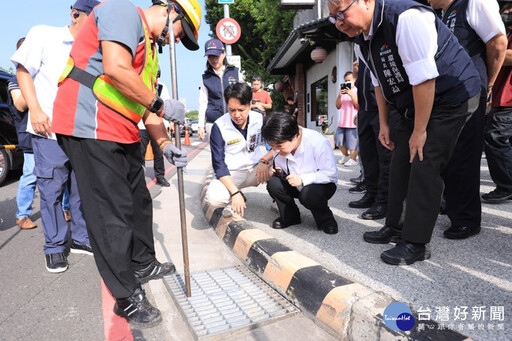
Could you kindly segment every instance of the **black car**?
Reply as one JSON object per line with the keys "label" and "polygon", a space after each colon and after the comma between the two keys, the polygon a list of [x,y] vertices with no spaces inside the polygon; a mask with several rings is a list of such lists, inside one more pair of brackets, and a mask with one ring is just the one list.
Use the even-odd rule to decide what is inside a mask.
{"label": "black car", "polygon": [[[0,71],[0,145],[17,145],[18,141],[15,127],[14,118],[8,107],[8,94],[7,87],[9,78],[13,76],[7,72]],[[23,164],[23,153],[21,149],[17,148],[11,150],[0,148],[0,186],[2,185],[11,170],[21,168]]]}

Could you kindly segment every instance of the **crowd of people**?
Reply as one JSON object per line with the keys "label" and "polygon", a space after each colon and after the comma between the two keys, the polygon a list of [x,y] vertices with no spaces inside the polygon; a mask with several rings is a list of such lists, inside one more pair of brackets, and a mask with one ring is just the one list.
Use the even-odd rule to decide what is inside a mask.
{"label": "crowd of people", "polygon": [[[512,84],[512,2],[505,1],[500,8],[495,0],[428,0],[429,6],[413,0],[329,0],[329,20],[338,30],[355,39],[357,55],[353,70],[346,72],[335,102],[340,114],[334,142],[343,155],[337,162],[331,144],[320,132],[297,125],[300,114],[296,98],[288,98],[285,112],[273,111],[271,95],[262,88],[262,76],[252,76],[252,87],[242,81],[240,70],[227,62],[225,48],[221,41],[212,38],[205,43],[206,68],[200,84],[198,137],[210,141],[212,166],[215,178],[208,187],[205,199],[211,206],[223,208],[223,216],[243,215],[248,206],[242,189],[266,183],[270,201],[275,202],[279,213],[270,226],[278,230],[302,223],[296,199],[312,213],[317,229],[329,235],[338,233],[338,224],[328,204],[337,189],[338,165],[349,167],[361,164],[361,177],[352,179],[356,186],[349,191],[364,194],[347,205],[365,210],[359,217],[371,220],[386,219],[380,230],[363,233],[364,241],[375,244],[397,243],[380,255],[383,262],[393,265],[411,264],[430,258],[429,242],[441,207],[452,222],[444,234],[447,239],[464,239],[481,232],[481,200],[498,203],[512,198]],[[202,13],[197,0],[153,1],[152,7],[140,9],[127,0],[77,0],[70,9],[71,24],[65,27],[34,26],[21,41],[11,59],[17,70],[9,85],[10,106],[16,118],[19,140],[25,159],[17,197],[16,225],[25,230],[37,227],[31,219],[31,208],[36,184],[40,193],[46,271],[57,273],[68,270],[67,244],[73,252],[93,255],[100,275],[116,301],[114,312],[138,327],[149,327],[161,322],[160,312],[149,303],[141,284],[176,271],[172,262],[160,263],[155,256],[152,223],[152,201],[144,181],[143,155],[150,140],[154,149],[156,180],[163,186],[169,186],[163,175],[163,158],[180,168],[187,165],[187,154],[170,142],[164,121],[183,124],[185,116],[184,104],[170,97],[158,80],[157,48],[174,41],[193,51],[199,49],[197,38]],[[480,196],[480,166],[483,149],[496,190]],[[68,242],[68,221],[72,227]]]}
{"label": "crowd of people", "polygon": [[[479,233],[481,229],[481,201],[498,202],[512,198],[509,159],[505,159],[510,148],[510,125],[504,122],[510,115],[510,59],[504,22],[509,30],[511,22],[506,22],[509,5],[502,6],[501,13],[497,2],[485,3],[481,0],[429,1],[431,7],[417,1],[353,0],[329,0],[330,20],[340,31],[355,39],[358,59],[353,70],[346,72],[335,103],[340,115],[334,141],[343,155],[337,163],[347,166],[357,165],[356,159],[359,153],[361,165],[361,177],[352,179],[358,185],[349,190],[353,193],[364,193],[362,198],[350,202],[349,207],[366,209],[359,217],[372,220],[386,218],[382,228],[362,235],[365,242],[380,244],[396,242],[395,246],[381,254],[381,260],[392,265],[410,264],[430,258],[429,244],[437,217],[442,209],[448,216],[452,225],[443,234],[450,239],[464,239]],[[327,204],[336,189],[336,168],[331,165],[332,150],[314,150],[325,158],[320,161],[305,151],[312,151],[305,146],[317,137],[304,127],[298,127],[292,116],[281,113],[272,113],[264,119],[261,137],[269,143],[272,153],[260,157],[256,152],[246,166],[261,172],[266,165],[271,176],[267,183],[268,194],[277,204],[280,216],[271,223],[276,230],[302,222],[294,198],[311,211],[318,228],[329,234],[338,232],[338,227]],[[226,173],[216,171],[220,161],[224,170],[240,166],[241,159],[234,160],[223,153],[234,144],[249,145],[248,135],[238,128],[243,138],[221,141],[216,147],[212,160],[217,177],[222,183]],[[480,165],[485,138],[486,155],[491,175],[498,187],[493,191],[480,196]],[[225,199],[232,195],[236,200],[236,212],[243,214],[245,203],[241,186],[226,186]],[[213,206],[227,206],[235,200],[214,201],[207,195],[207,199]],[[242,105],[239,110],[259,109]],[[323,146],[322,139],[316,141],[316,148]],[[285,132],[290,121],[295,128]],[[254,176],[253,186],[262,182]],[[494,107],[486,117],[488,105]]]}

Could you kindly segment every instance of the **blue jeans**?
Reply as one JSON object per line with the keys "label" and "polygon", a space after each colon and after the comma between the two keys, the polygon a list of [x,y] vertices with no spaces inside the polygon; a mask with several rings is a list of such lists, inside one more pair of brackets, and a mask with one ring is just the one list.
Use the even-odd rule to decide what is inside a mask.
{"label": "blue jeans", "polygon": [[72,217],[71,226],[71,237],[78,245],[88,244],[89,240],[86,228],[86,224],[82,214],[82,209],[75,176],[68,159],[56,141],[40,137],[34,135],[33,140],[33,147],[35,162],[34,174],[36,175],[40,198],[40,208],[42,225],[45,238],[44,253],[48,254],[60,252],[64,252],[68,238],[68,225],[62,213],[62,198],[66,187],[69,186],[69,197],[70,209]]}
{"label": "blue jeans", "polygon": [[16,199],[17,205],[16,219],[20,219],[26,217],[30,217],[32,213],[32,205],[36,184],[36,177],[33,173],[34,167],[34,155],[31,153],[24,153],[23,173],[21,177],[20,177]]}
{"label": "blue jeans", "polygon": [[68,184],[65,188],[62,200],[62,210],[65,211],[70,211],[69,194],[69,186]]}

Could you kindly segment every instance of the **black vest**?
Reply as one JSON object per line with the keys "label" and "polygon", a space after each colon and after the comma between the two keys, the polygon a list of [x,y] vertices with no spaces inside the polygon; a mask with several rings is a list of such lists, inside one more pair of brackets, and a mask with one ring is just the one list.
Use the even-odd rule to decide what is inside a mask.
{"label": "black vest", "polygon": [[377,112],[378,110],[374,89],[371,79],[370,72],[365,63],[360,60],[359,63],[358,76],[355,85],[357,89],[357,94],[359,106],[359,111],[372,112]]}
{"label": "black vest", "polygon": [[[356,40],[368,65],[378,80],[383,94],[387,101],[395,106],[400,113],[404,114],[408,117],[412,117],[414,113],[414,105],[412,89],[401,59],[396,42],[396,31],[399,15],[405,11],[414,7],[421,7],[432,11],[432,8],[420,4],[412,0],[375,0],[375,10],[373,20],[373,36],[366,42],[361,34]],[[467,100],[480,92],[480,81],[479,76],[470,58],[454,36],[435,14],[438,50],[435,55],[435,61],[439,75],[436,79],[434,105],[446,105],[460,103]]]}
{"label": "black vest", "polygon": [[204,85],[207,89],[208,95],[208,102],[206,110],[206,122],[211,123],[215,122],[220,117],[227,112],[227,106],[224,97],[224,90],[231,84],[238,82],[238,75],[239,73],[238,68],[232,65],[226,65],[222,78],[219,77],[213,70],[208,63],[208,68],[202,76]]}
{"label": "black vest", "polygon": [[470,56],[480,75],[482,86],[482,90],[487,91],[487,82],[486,45],[468,23],[466,14],[469,0],[454,0],[447,9],[442,18],[443,23],[444,22],[457,38],[459,42]]}

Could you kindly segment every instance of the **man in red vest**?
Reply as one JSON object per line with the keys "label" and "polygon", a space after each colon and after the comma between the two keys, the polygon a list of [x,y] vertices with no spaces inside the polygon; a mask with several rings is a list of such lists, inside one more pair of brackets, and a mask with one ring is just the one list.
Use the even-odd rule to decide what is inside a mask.
{"label": "man in red vest", "polygon": [[[162,264],[156,260],[153,240],[152,201],[146,186],[137,123],[142,119],[149,134],[154,138],[168,160],[179,168],[187,165],[186,153],[173,145],[167,135],[161,117],[184,124],[184,105],[176,100],[161,100],[155,89],[158,66],[156,43],[161,47],[173,39],[177,43],[181,41],[190,50],[198,50],[197,35],[201,19],[200,4],[195,0],[153,1],[153,6],[144,10],[136,7],[128,0],[108,0],[95,7],[73,46],[67,66],[62,76],[55,102],[52,129],[57,134],[59,143],[68,156],[75,171],[95,259],[101,277],[116,300],[114,312],[123,317],[136,327],[150,327],[162,321],[160,312],[148,302],[141,284],[174,272],[176,267],[170,262]],[[174,37],[169,37],[169,25],[173,25]]]}

